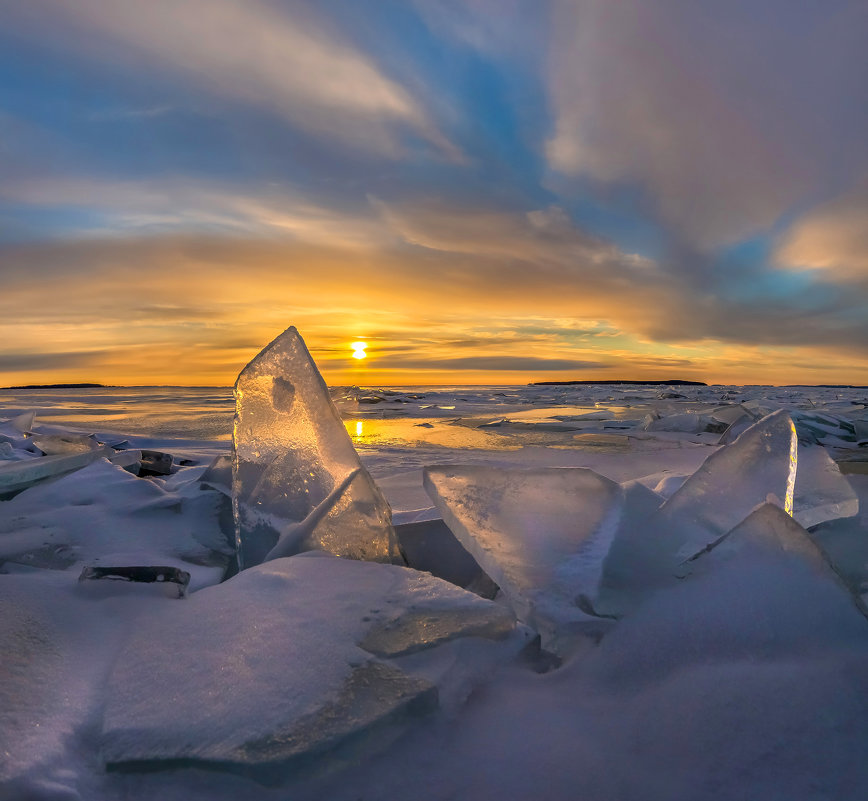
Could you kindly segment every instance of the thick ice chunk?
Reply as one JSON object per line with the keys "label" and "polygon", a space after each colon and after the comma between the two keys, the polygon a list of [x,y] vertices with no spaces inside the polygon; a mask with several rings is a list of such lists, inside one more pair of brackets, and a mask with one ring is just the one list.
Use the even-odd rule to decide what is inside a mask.
{"label": "thick ice chunk", "polygon": [[744,417],[753,417],[741,404],[735,404],[718,407],[710,413],[711,418],[717,422],[722,423],[729,426],[741,421]]}
{"label": "thick ice chunk", "polygon": [[136,629],[118,659],[109,682],[103,732],[103,756],[109,764],[188,760],[253,772],[330,749],[348,737],[436,706],[440,688],[419,670],[408,668],[390,658],[416,659],[415,668],[428,652],[434,660],[441,646],[468,639],[499,653],[508,641],[513,649],[524,641],[509,610],[425,574],[402,567],[345,560],[314,553],[276,560],[244,571],[223,584],[200,591],[170,610],[149,618]]}
{"label": "thick ice chunk", "polygon": [[399,558],[389,506],[360,461],[323,380],[298,332],[292,326],[264,349],[243,370],[235,383],[236,411],[233,435],[233,491],[239,564],[244,569],[270,558],[316,549],[355,559],[387,562]]}
{"label": "thick ice chunk", "polygon": [[785,412],[780,411],[768,416],[747,430],[732,444],[713,453],[655,513],[621,528],[605,561],[596,610],[602,614],[620,616],[635,606],[648,592],[671,583],[679,572],[682,563],[731,530],[757,506],[769,500],[779,504],[788,512],[792,512],[796,465],[797,441],[794,426]]}
{"label": "thick ice chunk", "polygon": [[705,415],[691,412],[668,415],[664,417],[653,418],[644,422],[643,429],[650,432],[659,431],[690,433],[699,433],[708,430],[710,419]]}
{"label": "thick ice chunk", "polygon": [[859,511],[859,499],[852,487],[822,446],[800,445],[798,449],[798,464],[795,487],[793,515],[796,521],[806,528],[834,519],[855,516]]}
{"label": "thick ice chunk", "polygon": [[426,467],[422,481],[453,533],[504,593],[520,619],[541,633],[544,646],[553,651],[564,647],[559,641],[573,629],[595,621],[577,607],[579,595],[595,595],[602,563],[618,524],[622,498],[620,486],[586,468],[546,468],[528,469],[464,466]]}
{"label": "thick ice chunk", "polygon": [[[698,561],[705,558],[710,563],[725,557],[737,556],[780,558],[785,555],[798,558],[818,573],[832,575],[827,560],[802,526],[795,521],[776,505],[767,503],[760,506],[724,537],[693,558],[699,565],[707,563]],[[714,553],[713,559],[705,555]]]}

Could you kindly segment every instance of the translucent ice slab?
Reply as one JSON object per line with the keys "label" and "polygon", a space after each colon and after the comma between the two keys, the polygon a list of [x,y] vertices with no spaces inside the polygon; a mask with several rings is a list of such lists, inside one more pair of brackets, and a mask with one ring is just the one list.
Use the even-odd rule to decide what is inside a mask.
{"label": "translucent ice slab", "polygon": [[778,411],[764,418],[744,432],[735,442],[713,453],[656,512],[630,526],[621,527],[605,560],[597,608],[603,614],[620,615],[632,608],[649,591],[671,583],[683,562],[723,536],[745,518],[760,504],[770,501],[782,507],[788,514],[792,514],[797,465],[797,440],[794,425],[785,411]]}
{"label": "translucent ice slab", "polygon": [[576,605],[580,594],[595,594],[601,565],[615,531],[621,511],[621,486],[585,468],[549,468],[525,469],[472,466],[426,467],[422,481],[453,533],[506,595],[519,618],[539,632],[547,649],[557,651],[563,647],[561,640],[571,629],[595,622]]}
{"label": "translucent ice slab", "polygon": [[114,455],[113,448],[98,448],[77,453],[53,455],[11,462],[0,465],[0,494],[15,492],[31,486],[45,479],[75,471],[95,461],[100,457]]}
{"label": "translucent ice slab", "polygon": [[49,456],[54,455],[69,455],[89,452],[100,449],[100,445],[95,438],[70,432],[45,434],[34,431],[30,440],[44,453]]}
{"label": "translucent ice slab", "polygon": [[264,349],[242,371],[235,384],[236,411],[233,435],[233,491],[239,564],[242,569],[272,558],[316,549],[355,559],[386,562],[399,559],[389,506],[362,465],[319,372],[298,332],[292,326]]}
{"label": "translucent ice slab", "polygon": [[795,487],[793,516],[798,523],[807,528],[830,520],[855,516],[859,511],[859,499],[852,487],[823,447],[800,444],[798,450],[798,464]]}
{"label": "translucent ice slab", "polygon": [[797,439],[794,425],[785,411],[781,410],[766,417],[744,432],[734,443],[715,452],[661,507],[656,517],[660,528],[669,530],[666,546],[674,557],[686,557],[731,529],[747,516],[758,504],[771,499],[791,514],[793,509],[793,500],[797,466]]}

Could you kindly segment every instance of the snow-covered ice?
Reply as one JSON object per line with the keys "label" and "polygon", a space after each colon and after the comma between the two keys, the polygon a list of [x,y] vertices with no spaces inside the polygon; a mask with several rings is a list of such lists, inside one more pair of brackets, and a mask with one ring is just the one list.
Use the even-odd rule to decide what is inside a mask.
{"label": "snow-covered ice", "polygon": [[462,637],[484,638],[496,649],[502,640],[513,637],[512,654],[526,642],[509,610],[425,574],[398,566],[354,563],[334,557],[309,553],[295,558],[279,559],[243,571],[222,585],[198,592],[188,601],[151,616],[131,634],[108,679],[101,752],[109,765],[185,760],[258,771],[334,747],[351,736],[358,737],[378,725],[437,708],[439,687],[418,669],[403,671],[394,657],[423,652]]}

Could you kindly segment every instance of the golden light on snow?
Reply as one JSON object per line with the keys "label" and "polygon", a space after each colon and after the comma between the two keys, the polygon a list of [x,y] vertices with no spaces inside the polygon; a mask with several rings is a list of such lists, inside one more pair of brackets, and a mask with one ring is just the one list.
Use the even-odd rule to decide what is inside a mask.
{"label": "golden light on snow", "polygon": [[365,350],[367,347],[367,343],[360,341],[351,343],[351,347],[353,350],[353,358],[358,359],[362,359],[366,358],[366,354]]}

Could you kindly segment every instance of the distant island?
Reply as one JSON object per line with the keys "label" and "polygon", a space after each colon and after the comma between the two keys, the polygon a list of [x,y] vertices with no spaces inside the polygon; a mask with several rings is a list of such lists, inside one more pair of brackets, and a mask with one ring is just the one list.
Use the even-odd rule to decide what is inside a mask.
{"label": "distant island", "polygon": [[703,382],[674,379],[669,380],[580,380],[548,381],[532,382],[529,386],[568,385],[639,385],[654,386],[658,385],[669,386],[709,386]]}
{"label": "distant island", "polygon": [[106,386],[98,383],[61,383],[57,384],[46,384],[24,385],[6,387],[6,389],[62,389],[85,388],[106,388]]}

